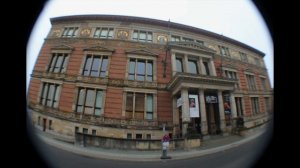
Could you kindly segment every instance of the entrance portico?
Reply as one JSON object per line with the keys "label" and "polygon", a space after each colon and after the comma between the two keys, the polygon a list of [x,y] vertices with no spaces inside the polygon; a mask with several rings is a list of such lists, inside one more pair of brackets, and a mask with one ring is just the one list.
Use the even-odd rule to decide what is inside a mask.
{"label": "entrance portico", "polygon": [[[226,127],[228,126],[225,117],[224,103],[223,100],[224,98],[223,93],[230,93],[230,106],[234,107],[233,103],[234,98],[231,93],[233,91],[235,82],[230,79],[223,78],[211,76],[196,75],[185,73],[176,73],[168,87],[172,91],[173,101],[173,121],[175,125],[173,135],[180,137],[186,137],[188,133],[192,130],[197,132],[197,126],[201,127],[200,128],[200,134],[204,135],[217,134],[223,133],[227,131]],[[191,114],[191,103],[190,101],[192,96],[196,96],[198,105],[198,116],[192,116],[196,114]],[[231,108],[231,113],[236,116],[235,108]]]}

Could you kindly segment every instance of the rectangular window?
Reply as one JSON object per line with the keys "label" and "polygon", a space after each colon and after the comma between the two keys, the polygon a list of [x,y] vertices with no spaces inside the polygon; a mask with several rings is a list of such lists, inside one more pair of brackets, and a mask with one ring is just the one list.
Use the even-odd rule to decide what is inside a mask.
{"label": "rectangular window", "polygon": [[248,59],[246,54],[241,52],[238,53],[240,53],[241,61],[244,62],[248,62]]}
{"label": "rectangular window", "polygon": [[255,65],[260,66],[260,62],[258,58],[254,58],[255,64]]}
{"label": "rectangular window", "polygon": [[57,108],[58,106],[58,102],[60,91],[60,85],[51,83],[43,83],[41,96],[40,100],[40,104],[42,104],[42,105],[54,108]]}
{"label": "rectangular window", "polygon": [[264,78],[260,78],[261,80],[262,89],[265,90],[267,90],[266,83],[266,79]]}
{"label": "rectangular window", "polygon": [[107,70],[108,66],[108,56],[100,55],[94,55],[88,54],[85,61],[84,68],[82,74],[84,76],[101,77],[105,77],[106,75]]}
{"label": "rectangular window", "polygon": [[223,46],[219,46],[220,52],[221,55],[224,56],[230,57],[229,49],[227,47]]}
{"label": "rectangular window", "polygon": [[152,32],[145,31],[135,30],[134,29],[133,36],[133,40],[137,41],[146,42],[152,42]]}
{"label": "rectangular window", "polygon": [[[232,79],[238,80],[236,72],[227,70],[224,71],[226,77]],[[239,88],[239,84],[237,84],[239,83],[235,84],[235,88],[239,89],[237,88]]]}
{"label": "rectangular window", "polygon": [[189,42],[194,42],[194,39],[187,38],[183,37],[182,40],[182,41]]}
{"label": "rectangular window", "polygon": [[78,133],[79,131],[79,127],[76,126],[75,129],[75,133]]}
{"label": "rectangular window", "polygon": [[104,28],[97,27],[95,32],[94,34],[94,38],[106,38],[110,39],[113,38],[114,33],[114,29],[113,28],[109,28],[105,27],[107,28],[102,27]]}
{"label": "rectangular window", "polygon": [[76,37],[77,36],[78,28],[79,27],[68,27],[64,28],[64,30],[62,36],[63,37]]}
{"label": "rectangular window", "polygon": [[147,134],[146,137],[147,139],[151,139],[151,134]]}
{"label": "rectangular window", "polygon": [[183,72],[183,69],[182,58],[176,58],[176,71],[179,72]]}
{"label": "rectangular window", "polygon": [[255,79],[254,80],[254,75],[252,75],[246,74],[247,82],[248,82],[248,86],[249,90],[256,90]]}
{"label": "rectangular window", "polygon": [[51,130],[52,130],[52,120],[49,120],[48,129]]}
{"label": "rectangular window", "polygon": [[88,129],[87,128],[83,128],[83,134],[88,134]]}
{"label": "rectangular window", "polygon": [[240,97],[235,97],[235,101],[237,114],[238,117],[242,117],[243,115],[243,111],[242,98]]}
{"label": "rectangular window", "polygon": [[172,35],[171,37],[171,41],[177,42],[181,41],[180,38],[180,36],[174,36]]}
{"label": "rectangular window", "polygon": [[50,65],[48,69],[49,72],[60,73],[64,73],[66,70],[66,68],[68,60],[68,54],[64,53],[53,53],[51,61],[49,65]]}
{"label": "rectangular window", "polygon": [[142,139],[142,134],[136,134],[136,139]]}
{"label": "rectangular window", "polygon": [[187,69],[189,69],[189,73],[198,74],[198,72],[197,61],[193,60],[188,60],[188,64],[189,68]]}
{"label": "rectangular window", "polygon": [[153,99],[153,95],[151,94],[139,93],[127,92],[126,97],[126,111],[125,116],[128,118],[145,119],[152,120],[153,118],[154,108]]}
{"label": "rectangular window", "polygon": [[196,40],[197,43],[201,45],[204,45],[204,42],[200,40]]}
{"label": "rectangular window", "polygon": [[251,97],[252,112],[252,114],[258,114],[260,110],[259,109],[259,102],[258,97]]}
{"label": "rectangular window", "polygon": [[131,133],[127,133],[127,139],[132,139],[132,134]]}
{"label": "rectangular window", "polygon": [[131,58],[129,62],[129,66],[128,77],[129,80],[148,81],[153,81],[153,61],[151,60],[147,60]]}
{"label": "rectangular window", "polygon": [[81,113],[92,115],[100,116],[103,112],[102,110],[103,96],[103,91],[101,90],[89,88],[79,88],[77,99],[76,110],[76,112]]}
{"label": "rectangular window", "polygon": [[210,75],[209,67],[208,62],[204,61],[203,60],[203,64],[205,68],[205,75]]}
{"label": "rectangular window", "polygon": [[96,136],[96,130],[92,130],[92,135]]}

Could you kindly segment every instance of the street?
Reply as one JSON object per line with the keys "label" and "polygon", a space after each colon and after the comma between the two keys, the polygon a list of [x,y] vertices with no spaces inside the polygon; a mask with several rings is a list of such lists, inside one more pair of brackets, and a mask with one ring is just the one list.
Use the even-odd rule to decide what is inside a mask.
{"label": "street", "polygon": [[47,159],[45,159],[50,168],[94,168],[98,167],[105,168],[120,168],[124,167],[139,168],[151,168],[155,167],[160,168],[191,168],[195,167],[208,168],[247,168],[252,166],[260,157],[262,153],[261,151],[266,148],[265,142],[268,138],[267,133],[265,133],[253,140],[242,145],[220,152],[195,158],[186,159],[182,160],[164,160],[153,162],[143,162],[121,161],[91,158],[91,157],[82,156],[59,149],[55,147],[50,146],[46,144],[43,145],[43,152]]}

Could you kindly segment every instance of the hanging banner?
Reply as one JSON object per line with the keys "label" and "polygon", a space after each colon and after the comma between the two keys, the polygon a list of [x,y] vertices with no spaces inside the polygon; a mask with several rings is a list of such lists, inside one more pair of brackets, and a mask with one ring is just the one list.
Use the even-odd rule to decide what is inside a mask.
{"label": "hanging banner", "polygon": [[183,101],[181,97],[177,99],[177,108],[183,105]]}
{"label": "hanging banner", "polygon": [[190,117],[193,118],[199,117],[199,108],[198,99],[198,95],[189,95],[189,105]]}
{"label": "hanging banner", "polygon": [[210,95],[211,96],[206,96],[206,103],[218,103],[217,98],[218,97],[214,96]]}

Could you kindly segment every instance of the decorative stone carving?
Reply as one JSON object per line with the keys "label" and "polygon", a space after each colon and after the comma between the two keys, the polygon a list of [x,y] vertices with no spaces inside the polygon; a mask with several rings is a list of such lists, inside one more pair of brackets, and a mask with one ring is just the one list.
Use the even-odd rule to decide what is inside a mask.
{"label": "decorative stone carving", "polygon": [[128,39],[129,36],[129,32],[125,30],[119,30],[117,33],[117,38],[122,39]]}
{"label": "decorative stone carving", "polygon": [[61,30],[59,29],[54,29],[52,32],[52,36],[55,37],[59,37],[61,32]]}
{"label": "decorative stone carving", "polygon": [[88,37],[90,35],[91,31],[91,29],[89,28],[85,28],[81,30],[80,35],[84,37]]}
{"label": "decorative stone carving", "polygon": [[167,36],[163,35],[158,35],[157,38],[158,43],[166,43],[167,41]]}

